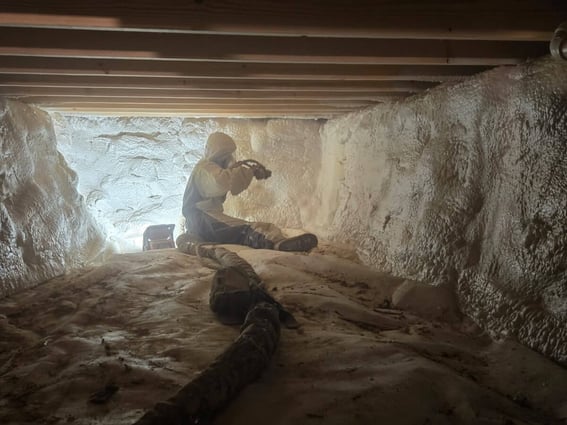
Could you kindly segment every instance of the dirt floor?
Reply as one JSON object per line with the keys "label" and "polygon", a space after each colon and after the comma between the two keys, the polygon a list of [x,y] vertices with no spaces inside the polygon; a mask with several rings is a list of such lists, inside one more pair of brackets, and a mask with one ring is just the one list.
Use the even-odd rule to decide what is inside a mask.
{"label": "dirt floor", "polygon": [[[511,340],[491,340],[466,318],[462,318],[450,292],[378,273],[358,263],[351,254],[331,246],[324,246],[307,255],[231,247],[252,264],[269,292],[293,313],[302,326],[297,330],[282,329],[280,344],[269,368],[258,381],[245,389],[214,422],[218,425],[263,424],[378,424],[401,425],[454,424],[567,424],[567,370]],[[239,328],[220,324],[208,307],[209,288],[214,271],[196,258],[170,249],[114,256],[107,264],[59,277],[31,290],[0,300],[0,424],[131,424],[156,402],[172,396],[227,347],[238,336]]]}

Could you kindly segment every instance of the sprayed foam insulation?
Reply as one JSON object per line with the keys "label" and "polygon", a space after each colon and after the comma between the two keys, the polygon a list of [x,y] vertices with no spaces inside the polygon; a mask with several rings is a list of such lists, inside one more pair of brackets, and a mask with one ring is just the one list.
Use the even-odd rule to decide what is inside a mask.
{"label": "sprayed foam insulation", "polygon": [[237,197],[229,196],[225,205],[225,212],[248,220],[273,222],[283,227],[298,228],[311,219],[310,200],[316,186],[320,157],[320,120],[263,120],[168,118],[151,118],[93,117],[55,115],[54,120],[59,148],[73,169],[80,170],[79,187],[93,216],[105,227],[109,243],[119,252],[133,252],[141,250],[143,230],[150,225],[171,223],[176,225],[176,234],[183,228],[181,212],[182,197],[189,174],[204,152],[205,141],[210,133],[221,130],[235,138],[238,148],[235,156],[239,159],[254,158],[273,171],[273,176],[266,182],[253,182],[248,190]]}
{"label": "sprayed foam insulation", "polygon": [[[268,182],[256,182],[243,197],[227,200],[227,212],[244,218],[271,221],[285,227],[303,227],[330,240],[351,243],[365,262],[383,271],[455,292],[462,310],[494,335],[508,335],[560,362],[567,361],[566,263],[567,144],[567,64],[546,59],[529,64],[493,70],[459,83],[446,84],[407,100],[354,113],[326,122],[304,120],[232,120],[164,119],[55,117],[60,148],[71,167],[79,171],[79,189],[97,220],[106,228],[118,250],[139,245],[118,241],[118,235],[131,239],[147,224],[178,221],[182,193],[188,174],[202,152],[207,133],[224,130],[237,140],[239,158],[256,157],[275,172]],[[18,250],[17,231],[25,233],[46,202],[27,203],[25,209],[36,214],[12,214],[10,231],[3,230],[5,259]],[[10,108],[4,107],[2,131],[8,132],[16,116],[27,123],[33,114],[43,124],[34,130],[53,141],[53,134],[43,113],[10,101]],[[61,268],[76,247],[92,227],[74,214],[77,233],[55,252],[58,257],[37,259],[48,268]],[[51,208],[67,190],[51,185],[44,190]],[[6,137],[21,141],[34,132],[26,128],[13,131]],[[19,156],[11,166],[26,167],[27,159]],[[3,212],[8,204],[4,196],[9,180],[3,176]],[[61,162],[59,155],[40,152],[42,156]],[[3,141],[2,155],[11,155],[8,142]],[[24,205],[29,197],[20,192],[17,198]],[[27,280],[25,267],[20,269],[20,281]],[[73,187],[76,178],[69,171],[68,182]],[[56,239],[60,233],[49,231],[49,237]],[[65,210],[55,206],[51,214]]]}
{"label": "sprayed foam insulation", "polygon": [[77,174],[68,167],[62,155],[57,151],[54,132],[49,115],[41,110],[0,98],[0,292],[0,296],[37,284],[88,262],[98,255],[103,246],[103,240],[98,227],[89,215],[81,196],[76,189]]}
{"label": "sprayed foam insulation", "polygon": [[445,285],[456,290],[462,310],[491,332],[515,336],[523,343],[561,362],[567,361],[567,140],[567,63],[546,59],[522,66],[495,69],[457,84],[444,85],[406,101],[377,107],[342,117],[327,123],[323,130],[322,163],[318,193],[321,197],[320,232],[332,239],[350,242],[357,246],[364,261],[382,270],[434,285]]}

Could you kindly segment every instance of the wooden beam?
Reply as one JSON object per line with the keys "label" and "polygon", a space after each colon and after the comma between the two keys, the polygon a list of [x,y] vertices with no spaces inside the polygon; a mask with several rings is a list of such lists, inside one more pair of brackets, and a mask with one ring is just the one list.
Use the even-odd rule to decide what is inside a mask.
{"label": "wooden beam", "polygon": [[316,64],[237,63],[231,62],[194,62],[159,60],[131,60],[10,56],[2,56],[0,60],[0,74],[40,75],[91,76],[120,76],[170,78],[205,78],[258,79],[313,80],[321,81],[326,80],[354,81],[359,80],[387,81],[394,80],[431,81],[446,81],[460,78],[487,70],[491,66],[424,65],[405,66],[395,65],[365,65],[331,64],[323,66]]}
{"label": "wooden beam", "polygon": [[[262,105],[246,104],[228,104],[224,105],[210,104],[207,102],[199,103],[177,104],[154,104],[138,103],[134,101],[124,102],[90,102],[77,101],[51,104],[41,104],[40,107],[51,109],[65,109],[74,108],[97,109],[102,110],[106,108],[113,109],[128,109],[132,108],[153,110],[200,110],[212,112],[216,110],[281,110],[324,111],[333,111],[337,112],[348,111],[376,105],[385,102],[372,102],[361,104],[343,105],[277,104],[274,103]],[[38,104],[34,102],[26,101],[26,103],[33,104]]]}
{"label": "wooden beam", "polygon": [[290,0],[282,2],[259,0],[229,0],[199,1],[168,0],[157,2],[150,0],[99,0],[95,2],[79,2],[72,0],[5,0],[0,7],[0,25],[36,27],[78,27],[120,30],[164,30],[190,32],[269,35],[292,35],[385,38],[489,39],[496,40],[534,40],[547,41],[556,26],[567,17],[567,2],[560,0],[520,0],[432,1],[344,0]]}
{"label": "wooden beam", "polygon": [[410,93],[375,90],[347,91],[266,91],[240,90],[225,90],[221,91],[211,90],[194,90],[182,92],[170,91],[165,91],[157,89],[114,89],[80,88],[38,87],[0,87],[0,96],[13,97],[60,97],[93,98],[97,97],[110,98],[140,98],[151,99],[156,102],[165,100],[180,101],[187,99],[271,99],[285,100],[310,99],[324,100],[328,99],[347,100],[370,100],[384,97],[409,95]]}
{"label": "wooden beam", "polygon": [[436,40],[288,37],[263,37],[166,33],[157,35],[145,32],[130,32],[0,27],[0,55],[52,56],[61,57],[119,58],[161,60],[165,59],[191,61],[256,62],[334,64],[348,63],[355,64],[453,64],[485,65],[514,64],[547,54],[549,50],[547,42]]}
{"label": "wooden beam", "polygon": [[73,108],[78,108],[95,110],[108,108],[113,109],[153,109],[159,110],[164,109],[170,110],[199,111],[207,112],[211,113],[217,111],[236,111],[262,111],[266,110],[270,111],[333,112],[345,112],[374,105],[375,104],[360,105],[350,106],[352,107],[340,106],[310,105],[248,105],[211,105],[207,104],[169,105],[151,105],[132,103],[121,103],[117,104],[99,103],[84,103],[78,102],[76,103],[49,105],[41,105],[41,107],[48,108],[54,108],[59,110]]}
{"label": "wooden beam", "polygon": [[334,116],[362,109],[370,105],[347,107],[315,106],[299,105],[206,105],[148,105],[132,103],[111,104],[105,103],[78,103],[58,105],[38,105],[43,109],[53,112],[68,112],[98,114],[113,114],[136,115],[142,113],[149,115],[175,115],[212,116],[246,116],[252,114],[257,117],[289,116],[302,117],[308,115],[312,117],[325,117]]}
{"label": "wooden beam", "polygon": [[297,100],[247,99],[201,99],[169,100],[165,99],[156,101],[154,99],[138,98],[106,98],[102,97],[88,98],[62,97],[27,97],[22,99],[29,103],[34,103],[48,106],[96,105],[97,106],[107,105],[115,107],[120,106],[133,106],[133,105],[150,107],[154,106],[159,107],[175,107],[179,108],[186,107],[192,108],[201,107],[206,107],[210,108],[222,106],[235,107],[257,107],[259,108],[268,106],[326,109],[349,109],[367,106],[377,103],[376,101],[362,100],[324,100],[301,99]]}
{"label": "wooden beam", "polygon": [[44,108],[47,112],[61,113],[67,115],[86,115],[107,116],[130,117],[136,116],[143,117],[182,117],[205,118],[239,118],[262,119],[278,118],[301,119],[330,119],[352,111],[338,112],[310,111],[271,111],[267,110],[259,111],[250,111],[240,110],[236,112],[216,110],[212,112],[177,109],[135,108],[117,108],[107,107],[98,109],[75,107],[73,108]]}
{"label": "wooden beam", "polygon": [[433,82],[407,81],[340,81],[286,80],[276,79],[271,80],[263,79],[258,80],[221,78],[217,79],[205,78],[170,78],[166,79],[145,77],[78,76],[77,76],[0,74],[0,87],[53,87],[68,88],[157,89],[166,91],[213,90],[241,90],[264,91],[339,91],[378,90],[386,92],[419,92],[437,85]]}

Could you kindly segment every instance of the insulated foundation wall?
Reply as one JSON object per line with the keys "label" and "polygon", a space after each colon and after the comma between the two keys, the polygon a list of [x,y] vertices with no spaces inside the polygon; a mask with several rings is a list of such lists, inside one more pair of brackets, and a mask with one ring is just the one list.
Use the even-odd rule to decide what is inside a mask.
{"label": "insulated foundation wall", "polygon": [[98,254],[102,247],[103,241],[98,229],[88,213],[82,198],[76,190],[77,176],[68,166],[56,147],[55,136],[49,115],[40,110],[21,103],[0,98],[0,297],[37,284],[90,260]]}
{"label": "insulated foundation wall", "polygon": [[348,241],[357,247],[364,261],[381,269],[430,284],[451,286],[455,289],[462,309],[487,330],[516,337],[523,343],[559,361],[567,361],[567,64],[546,59],[522,66],[496,69],[458,84],[444,85],[406,101],[377,107],[329,121],[323,129],[322,162],[318,193],[321,210],[314,224],[323,235],[335,240]]}
{"label": "insulated foundation wall", "polygon": [[[256,158],[273,170],[273,178],[254,183],[247,192],[226,201],[226,213],[250,220],[273,222],[283,227],[302,228],[317,232],[321,238],[354,245],[363,261],[384,271],[428,284],[445,286],[455,291],[462,310],[493,335],[510,335],[526,345],[558,361],[567,362],[567,86],[567,64],[546,59],[525,65],[495,69],[459,83],[445,84],[416,97],[350,114],[326,123],[309,120],[231,120],[56,117],[59,148],[79,175],[79,188],[89,208],[116,241],[138,234],[138,240],[118,247],[141,249],[141,233],[146,225],[179,221],[184,182],[202,154],[208,133],[223,131],[233,136],[238,145],[237,158]],[[4,102],[2,120],[3,142],[2,183],[2,264],[4,276],[20,276],[24,279],[3,278],[2,287],[11,289],[59,272],[96,239],[92,223],[78,219],[83,208],[73,187],[75,179],[53,147],[38,142],[53,139],[46,115],[15,102],[9,109]],[[56,172],[29,166],[44,157],[52,159]],[[56,220],[61,231],[40,232]],[[68,222],[75,226],[76,239],[69,239]]]}
{"label": "insulated foundation wall", "polygon": [[289,228],[300,228],[305,222],[312,222],[313,202],[320,162],[320,130],[322,122],[315,120],[259,119],[220,119],[136,117],[68,116],[54,115],[59,148],[71,166],[79,175],[79,190],[85,197],[89,210],[107,232],[109,243],[121,252],[142,250],[142,235],[146,226],[160,224],[176,224],[175,235],[182,230],[183,220],[181,215],[182,199],[186,183],[195,164],[203,157],[208,136],[215,131],[221,131],[233,137],[237,145],[236,159],[257,159],[272,171],[272,178],[260,181],[254,180],[248,190],[235,197],[229,195],[224,205],[227,214],[253,221],[265,221]]}

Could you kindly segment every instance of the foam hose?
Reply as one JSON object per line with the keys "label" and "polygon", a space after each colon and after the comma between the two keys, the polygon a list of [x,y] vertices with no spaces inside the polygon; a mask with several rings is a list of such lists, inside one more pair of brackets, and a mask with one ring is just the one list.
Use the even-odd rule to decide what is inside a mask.
{"label": "foam hose", "polygon": [[[211,260],[218,265],[219,269],[213,280],[211,291],[210,302],[211,309],[218,315],[222,309],[235,311],[239,310],[237,315],[241,319],[237,322],[242,324],[242,319],[248,310],[250,306],[258,302],[269,302],[279,310],[279,318],[283,325],[290,329],[295,329],[300,326],[292,314],[288,311],[268,293],[264,289],[264,285],[261,279],[249,263],[235,253],[217,244],[200,243],[183,234],[178,237],[176,242],[178,250],[184,253]],[[241,285],[236,291],[233,285],[227,285],[233,289],[229,289],[223,285],[218,285],[222,278],[229,276],[233,279],[240,280],[239,276],[247,278],[247,285]]]}
{"label": "foam hose", "polygon": [[269,303],[259,303],[249,311],[237,340],[209,366],[176,394],[165,402],[158,403],[133,425],[165,425],[210,424],[217,413],[223,409],[245,386],[257,379],[268,365],[273,354],[277,348],[280,332],[279,313],[276,307]]}
{"label": "foam hose", "polygon": [[[296,323],[294,318],[287,312],[261,288],[262,281],[251,265],[235,253],[216,245],[205,245],[180,236],[177,241],[178,249],[182,252],[213,260],[220,268],[215,275],[211,291],[211,300],[223,301],[215,304],[226,302],[231,306],[241,304],[245,316],[239,337],[200,374],[165,402],[159,402],[133,425],[163,425],[210,424],[213,419],[243,388],[257,379],[268,365],[279,341],[282,313],[287,322]],[[216,282],[228,279],[244,278],[246,291],[223,292],[224,286]],[[242,303],[242,294],[247,295],[247,303]],[[226,273],[235,270],[236,274]]]}

